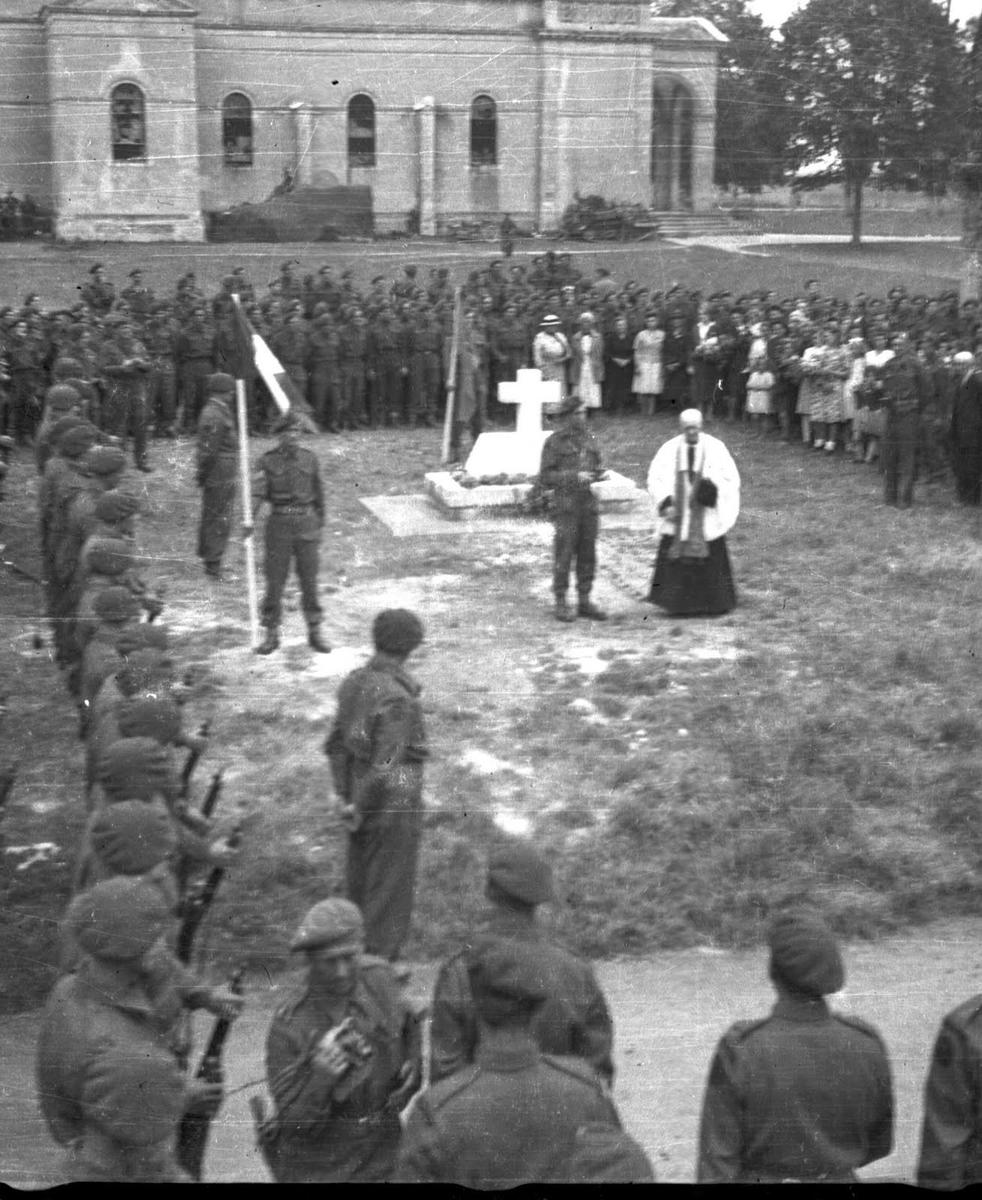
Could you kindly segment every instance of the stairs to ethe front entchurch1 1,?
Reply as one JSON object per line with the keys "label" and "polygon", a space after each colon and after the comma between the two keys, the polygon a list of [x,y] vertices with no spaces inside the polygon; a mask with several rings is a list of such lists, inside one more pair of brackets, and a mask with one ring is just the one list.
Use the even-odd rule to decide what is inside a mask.
{"label": "stairs to ethe front entchurch1 1,", "polygon": [[698,213],[679,211],[668,211],[648,210],[653,235],[664,238],[681,239],[732,233],[738,228],[728,216],[720,212]]}

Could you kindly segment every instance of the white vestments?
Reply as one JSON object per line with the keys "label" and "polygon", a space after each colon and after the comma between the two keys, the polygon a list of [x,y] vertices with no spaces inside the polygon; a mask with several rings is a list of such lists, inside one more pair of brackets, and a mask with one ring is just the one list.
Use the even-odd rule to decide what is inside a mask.
{"label": "white vestments", "polygon": [[[705,508],[703,518],[703,536],[708,543],[726,535],[736,522],[740,505],[740,477],[735,463],[723,441],[701,432],[694,448],[694,473],[715,484],[718,493],[715,506]],[[657,452],[650,466],[647,479],[647,488],[657,508],[666,498],[675,497],[678,470],[687,471],[689,446],[683,434],[665,443]],[[657,537],[674,536],[678,533],[676,520],[658,516],[655,531]],[[683,539],[688,535],[684,529],[681,535]],[[688,504],[684,516],[688,518]]]}

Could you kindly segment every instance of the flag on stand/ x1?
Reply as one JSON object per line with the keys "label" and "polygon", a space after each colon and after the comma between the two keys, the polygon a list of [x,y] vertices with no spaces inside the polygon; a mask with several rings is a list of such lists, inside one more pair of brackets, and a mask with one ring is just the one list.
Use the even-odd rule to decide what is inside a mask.
{"label": "flag on stand/ x1", "polygon": [[264,339],[252,326],[243,308],[238,295],[232,295],[237,339],[237,358],[235,374],[238,379],[248,379],[257,371],[265,384],[278,410],[282,414],[292,411],[306,418],[310,431],[316,432],[316,426],[306,400]]}

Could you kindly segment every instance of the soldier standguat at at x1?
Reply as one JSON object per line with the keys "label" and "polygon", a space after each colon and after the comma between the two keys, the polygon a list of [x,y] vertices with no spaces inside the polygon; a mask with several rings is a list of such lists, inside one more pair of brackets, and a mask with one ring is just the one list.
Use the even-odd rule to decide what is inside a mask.
{"label": "soldier standguat at at x1", "polygon": [[303,613],[308,627],[308,643],[316,652],[327,653],[331,650],[319,632],[323,614],[318,594],[319,543],[324,522],[324,497],[317,458],[311,451],[298,445],[304,425],[303,417],[291,412],[282,418],[276,429],[280,439],[278,445],[261,457],[254,497],[258,503],[268,502],[272,510],[265,529],[265,558],[266,590],[262,604],[261,620],[267,634],[256,652],[262,655],[273,653],[279,646],[283,591],[288,577],[291,562],[295,563],[301,588]]}

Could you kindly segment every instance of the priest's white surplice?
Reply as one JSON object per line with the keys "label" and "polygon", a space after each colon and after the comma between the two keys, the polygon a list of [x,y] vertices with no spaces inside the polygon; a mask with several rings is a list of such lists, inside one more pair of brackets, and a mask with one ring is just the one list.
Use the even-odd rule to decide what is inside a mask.
{"label": "priest's white surplice", "polygon": [[[701,432],[695,445],[694,472],[715,484],[718,492],[716,504],[704,510],[703,533],[708,543],[726,535],[736,522],[740,506],[740,476],[734,460],[722,440]],[[650,466],[647,479],[647,488],[657,508],[664,499],[675,496],[678,471],[688,469],[687,443],[683,434],[665,443],[657,452]],[[677,521],[663,516],[657,516],[655,531],[656,537],[675,536],[677,532]]]}

